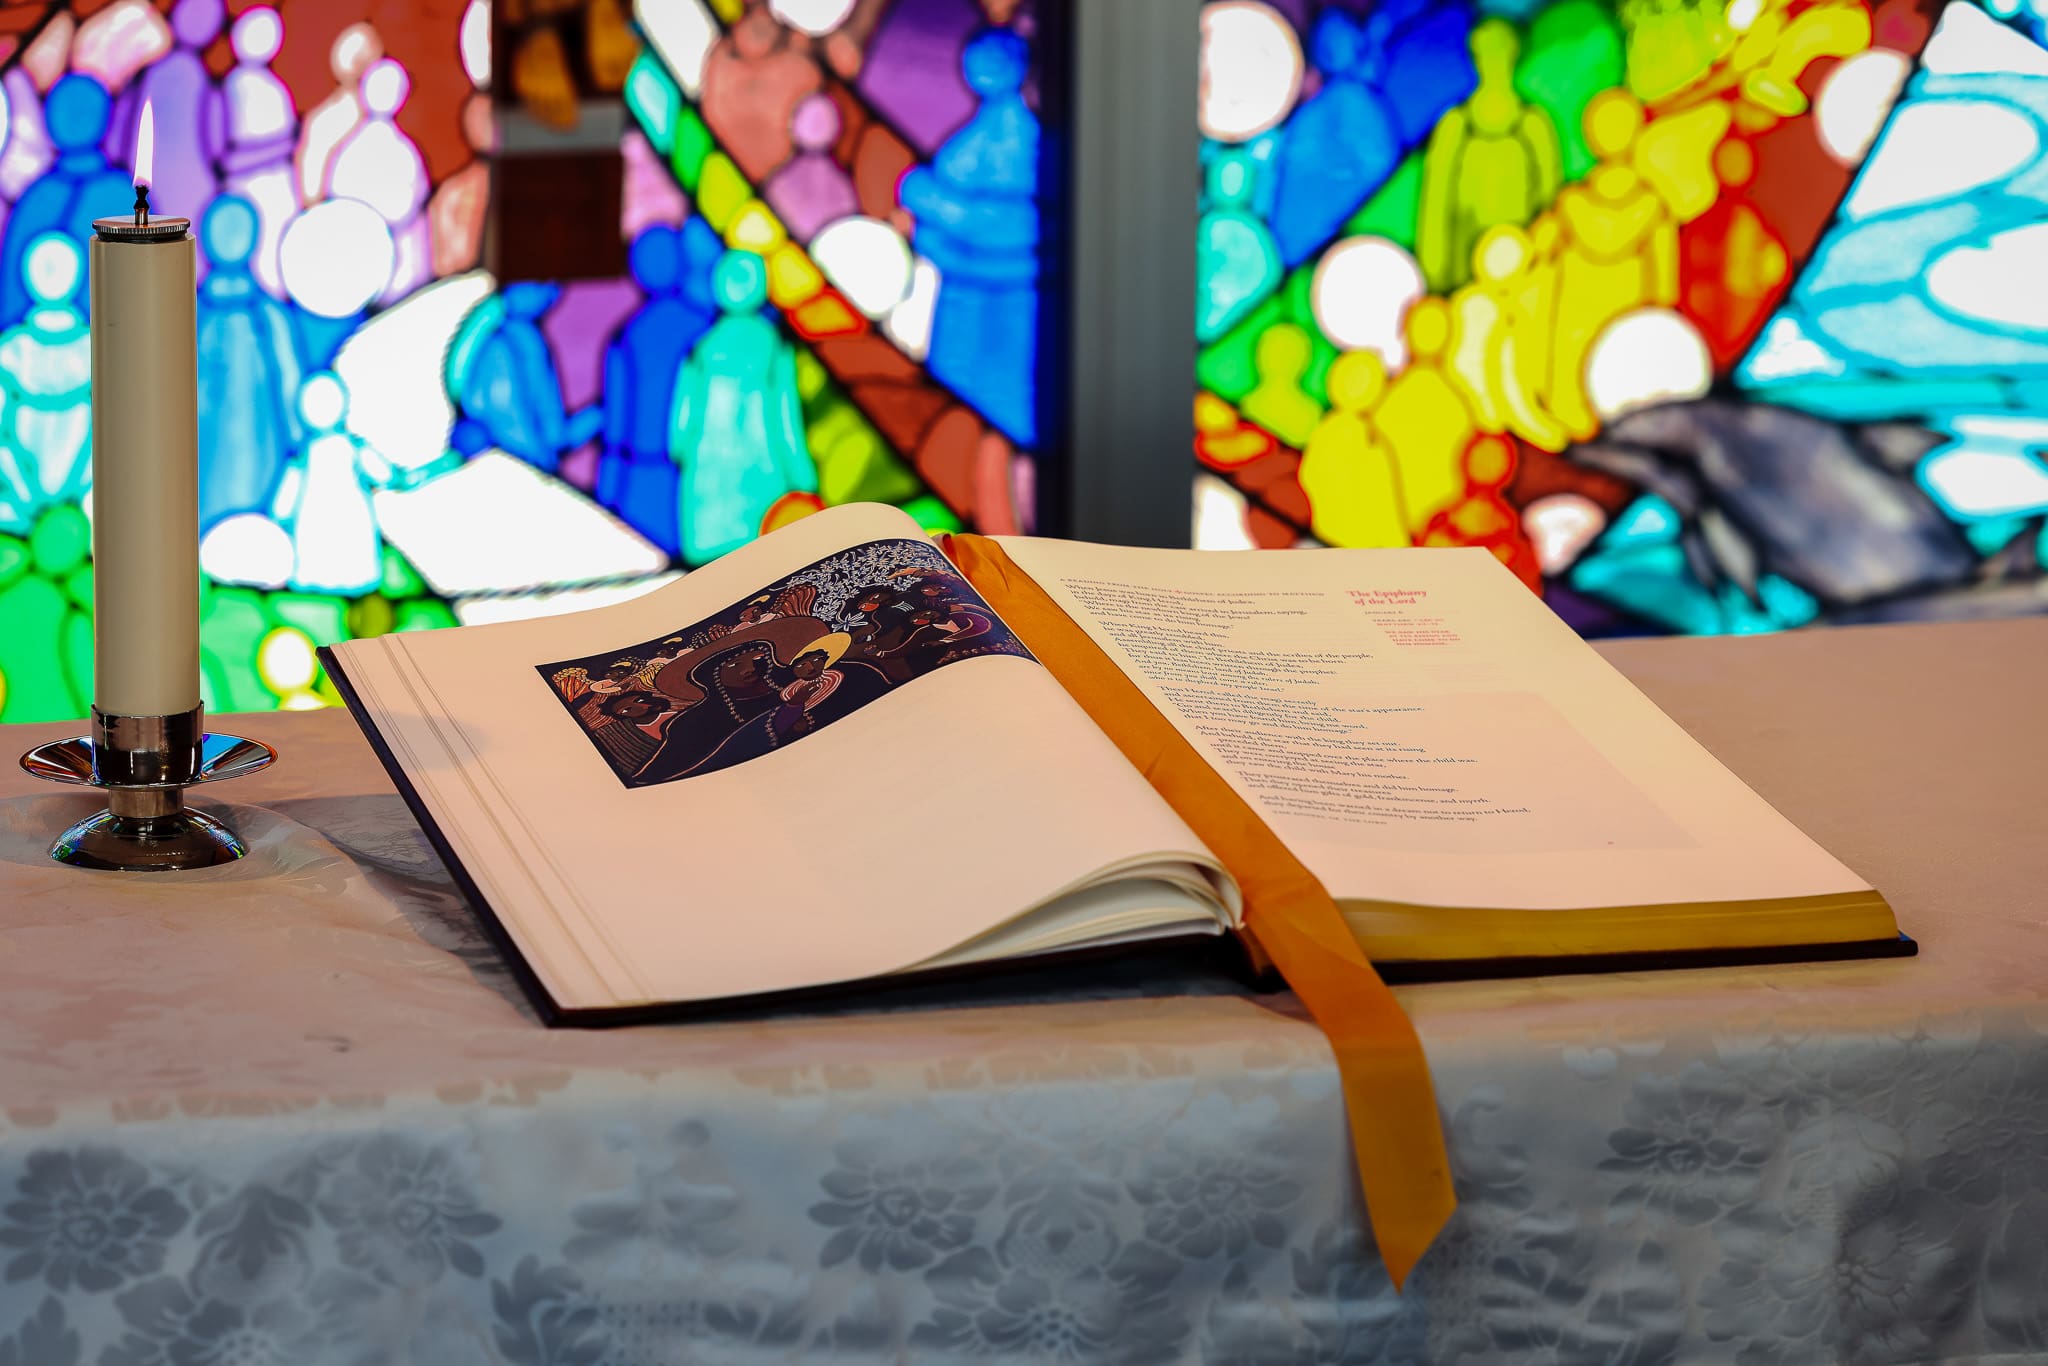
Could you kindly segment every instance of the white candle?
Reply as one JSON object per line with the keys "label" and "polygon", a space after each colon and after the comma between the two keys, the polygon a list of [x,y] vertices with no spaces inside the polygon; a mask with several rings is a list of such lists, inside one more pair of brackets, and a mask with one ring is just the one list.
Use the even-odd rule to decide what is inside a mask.
{"label": "white candle", "polygon": [[[195,245],[185,219],[146,218],[143,224],[126,217],[97,220],[89,251],[92,385],[95,705],[104,714],[148,716],[182,714],[200,705],[195,290]],[[137,145],[136,186],[147,192],[153,148],[153,114],[145,103]]]}

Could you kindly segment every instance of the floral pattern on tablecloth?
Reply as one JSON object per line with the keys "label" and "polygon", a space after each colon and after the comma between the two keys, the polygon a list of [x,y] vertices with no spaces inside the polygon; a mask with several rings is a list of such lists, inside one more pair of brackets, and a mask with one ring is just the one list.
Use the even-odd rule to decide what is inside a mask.
{"label": "floral pattern on tablecloth", "polygon": [[[820,1359],[1297,1366],[1301,1363],[1883,1363],[2048,1357],[2048,1045],[2037,1034],[1896,1046],[1787,1039],[1765,1052],[1735,1040],[1709,1057],[1660,1052],[1532,1094],[1493,1080],[1465,1086],[1447,1119],[1463,1207],[1402,1297],[1393,1294],[1342,1166],[1338,1104],[1314,1057],[1224,1089],[1190,1071],[1158,1071],[1114,1107],[1116,1129],[1099,1128],[1090,1083],[1050,1078],[1022,1111],[1015,1095],[940,1088],[917,1100],[856,1085],[789,1125],[776,1091],[730,1077],[589,1075],[509,1105],[418,1100],[251,1117],[35,1117],[0,1141],[0,1366],[291,1366],[504,1361],[529,1366],[627,1366]],[[1594,1135],[1605,1155],[1571,1163],[1559,1145]]]}

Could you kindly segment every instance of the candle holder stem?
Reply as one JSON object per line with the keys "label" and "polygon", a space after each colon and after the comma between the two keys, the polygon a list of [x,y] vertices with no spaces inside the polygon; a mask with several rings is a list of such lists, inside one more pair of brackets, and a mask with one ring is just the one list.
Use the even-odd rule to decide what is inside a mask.
{"label": "candle holder stem", "polygon": [[277,756],[267,744],[239,737],[204,733],[202,708],[159,717],[109,714],[94,707],[91,736],[75,737],[38,747],[22,757],[22,765],[30,774],[55,782],[99,788],[107,792],[108,808],[70,827],[51,847],[52,858],[80,867],[127,871],[163,871],[212,866],[242,857],[247,847],[220,821],[184,806],[185,787],[246,775],[269,765]]}

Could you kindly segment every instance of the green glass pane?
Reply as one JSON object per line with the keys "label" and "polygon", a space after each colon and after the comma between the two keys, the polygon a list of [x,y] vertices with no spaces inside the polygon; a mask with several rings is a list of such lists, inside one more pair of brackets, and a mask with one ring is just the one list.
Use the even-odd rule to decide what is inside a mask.
{"label": "green glass pane", "polygon": [[59,577],[86,563],[91,551],[91,525],[81,509],[74,505],[59,505],[48,510],[37,523],[29,538],[29,549],[36,571],[51,577]]}
{"label": "green glass pane", "polygon": [[1726,21],[1723,0],[1623,0],[1620,17],[1627,34],[1627,86],[1643,102],[1655,102],[1681,90],[1703,76],[1731,45],[1734,35]]}
{"label": "green glass pane", "polygon": [[[823,366],[809,350],[800,348],[795,351],[796,386],[801,401],[808,406],[825,391],[829,382],[829,375]],[[807,421],[812,420],[807,412]]]}
{"label": "green glass pane", "polygon": [[807,441],[819,474],[819,494],[830,505],[864,501],[901,502],[923,493],[921,481],[852,405],[843,401],[829,405],[817,417],[808,419]]}
{"label": "green glass pane", "polygon": [[706,125],[693,108],[684,105],[676,122],[670,160],[675,175],[686,191],[696,194],[703,166],[714,146],[714,141]]}
{"label": "green glass pane", "polygon": [[695,190],[697,207],[708,224],[721,234],[745,204],[753,197],[752,189],[733,163],[722,153],[715,152],[704,159],[701,176]]}
{"label": "green glass pane", "polygon": [[1327,406],[1327,373],[1339,353],[1320,331],[1313,304],[1313,271],[1299,268],[1289,278],[1281,295],[1286,309],[1286,320],[1294,323],[1307,333],[1311,341],[1312,353],[1310,364],[1301,381],[1302,390],[1319,404]]}
{"label": "green glass pane", "polygon": [[395,604],[393,631],[405,631],[448,627],[458,624],[455,615],[444,603],[429,599],[416,599]]}
{"label": "green glass pane", "polygon": [[1516,78],[1517,89],[1524,99],[1548,112],[1559,136],[1563,172],[1568,179],[1583,178],[1596,161],[1585,142],[1582,125],[1584,107],[1596,93],[1621,83],[1624,70],[1623,46],[1620,29],[1608,7],[1597,0],[1563,0],[1540,13],[1529,28]]}
{"label": "green glass pane", "polygon": [[1233,403],[1239,402],[1257,383],[1255,356],[1259,336],[1276,322],[1287,320],[1288,310],[1281,298],[1276,296],[1265,301],[1215,343],[1199,352],[1197,363],[1197,376],[1200,386]]}
{"label": "green glass pane", "polygon": [[956,532],[963,529],[963,522],[936,496],[927,494],[903,504],[903,510],[915,518],[927,532],[938,533]]}
{"label": "green glass pane", "polygon": [[0,621],[6,624],[0,635],[0,680],[4,680],[4,702],[0,702],[0,722],[71,718],[84,714],[91,675],[85,675],[85,688],[75,690],[63,661],[67,661],[68,619],[83,616],[69,601],[59,586],[41,575],[31,574],[20,577],[0,593]]}
{"label": "green glass pane", "polygon": [[294,627],[306,634],[316,646],[334,644],[349,638],[348,625],[348,602],[340,598],[293,593],[277,593],[269,600],[269,608],[278,623]]}
{"label": "green glass pane", "polygon": [[382,595],[374,594],[348,604],[346,618],[347,630],[352,639],[366,639],[380,636],[390,631],[395,617],[392,602]]}
{"label": "green glass pane", "polygon": [[1311,331],[1312,356],[1309,367],[1302,377],[1302,389],[1310,397],[1323,406],[1328,407],[1327,379],[1330,369],[1340,354],[1337,348],[1326,340],[1320,333]]}
{"label": "green glass pane", "polygon": [[88,716],[94,681],[94,643],[92,618],[86,611],[73,611],[68,614],[64,622],[62,643],[62,664],[75,705],[69,716],[83,717]]}
{"label": "green glass pane", "polygon": [[257,651],[262,640],[274,624],[258,590],[222,587],[210,593],[202,621],[202,665],[208,709],[220,711],[270,710],[276,706],[275,696],[264,686],[256,668]]}
{"label": "green glass pane", "polygon": [[1370,235],[1392,240],[1411,252],[1415,248],[1423,171],[1422,154],[1414,153],[1405,158],[1395,172],[1344,226],[1343,233],[1347,236]]}
{"label": "green glass pane", "polygon": [[388,545],[383,548],[381,559],[382,570],[379,591],[385,596],[394,600],[417,596],[426,592],[426,585],[404,556]]}
{"label": "green glass pane", "polygon": [[1318,328],[1313,302],[1314,272],[1303,267],[1291,273],[1280,294],[1285,310],[1285,319],[1309,331],[1316,332]]}
{"label": "green glass pane", "polygon": [[4,587],[30,570],[30,558],[27,544],[18,538],[10,536],[0,536],[0,589]]}

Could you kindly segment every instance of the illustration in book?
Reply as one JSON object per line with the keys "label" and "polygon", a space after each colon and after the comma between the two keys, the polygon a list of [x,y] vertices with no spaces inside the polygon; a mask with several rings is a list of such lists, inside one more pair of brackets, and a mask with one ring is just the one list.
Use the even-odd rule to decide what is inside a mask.
{"label": "illustration in book", "polygon": [[798,740],[939,668],[986,655],[1031,656],[973,588],[925,541],[899,539],[873,542],[834,554],[759,590],[714,616],[617,650],[537,667],[623,785],[636,788],[727,769]]}

